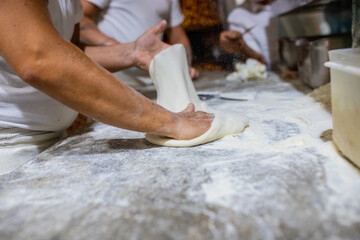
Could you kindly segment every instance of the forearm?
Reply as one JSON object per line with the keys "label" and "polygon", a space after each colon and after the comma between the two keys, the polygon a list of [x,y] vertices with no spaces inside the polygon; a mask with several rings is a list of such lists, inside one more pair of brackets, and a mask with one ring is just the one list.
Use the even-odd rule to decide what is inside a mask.
{"label": "forearm", "polygon": [[132,43],[120,44],[109,46],[85,46],[85,54],[100,65],[109,71],[112,72],[123,70],[123,69],[135,66],[134,59],[135,44],[133,41]]}
{"label": "forearm", "polygon": [[102,46],[107,46],[112,45],[120,43],[99,30],[95,22],[89,17],[85,15],[83,19],[81,20],[80,25],[80,41],[85,44],[87,45]]}
{"label": "forearm", "polygon": [[[32,79],[26,79],[28,83],[68,106],[82,113],[107,124],[122,128],[144,132],[148,132],[171,137],[176,126],[176,120],[174,115],[130,88],[118,80],[114,76],[95,64],[74,46],[64,41],[61,48],[55,48],[48,46],[53,51],[47,51],[40,61],[47,64],[36,66],[37,71],[32,73]],[[55,60],[53,57],[54,55],[58,56]]]}
{"label": "forearm", "polygon": [[251,48],[245,43],[240,46],[235,53],[241,58],[243,58],[243,62],[244,61],[249,58],[252,58],[257,60],[263,63],[265,63],[264,57],[262,55]]}
{"label": "forearm", "polygon": [[253,58],[258,60],[264,63],[265,62],[263,56],[259,53],[255,51],[247,45],[245,41],[244,41],[240,32],[235,31],[231,30],[233,31],[225,31],[221,33],[220,38],[220,46],[228,53],[236,54],[240,57],[242,61],[246,61],[246,59],[251,58]]}

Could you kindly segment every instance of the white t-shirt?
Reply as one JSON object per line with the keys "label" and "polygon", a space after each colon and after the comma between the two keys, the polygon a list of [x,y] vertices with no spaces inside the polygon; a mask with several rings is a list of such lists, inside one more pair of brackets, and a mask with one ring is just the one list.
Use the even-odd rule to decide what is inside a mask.
{"label": "white t-shirt", "polygon": [[228,18],[229,29],[238,31],[241,33],[243,33],[249,29],[252,29],[244,35],[243,34],[243,38],[247,45],[256,51],[264,56],[266,62],[269,67],[275,64],[277,60],[277,34],[276,27],[273,21],[271,21],[273,14],[270,6],[267,5],[257,12],[252,12],[247,9],[240,7],[233,9]]}
{"label": "white t-shirt", "polygon": [[[29,85],[18,77],[14,71],[0,55],[0,128],[12,128],[14,127],[33,130],[44,131],[61,131],[70,126],[77,116],[76,112]],[[70,41],[73,34],[75,24],[79,22],[83,15],[82,8],[80,0],[49,0],[48,7],[52,21],[57,30],[65,40]]]}
{"label": "white t-shirt", "polygon": [[102,9],[98,21],[98,28],[107,35],[122,43],[126,43],[134,41],[149,28],[157,24],[163,19],[167,20],[168,26],[173,27],[180,25],[183,21],[184,18],[181,12],[178,0],[87,0]]}

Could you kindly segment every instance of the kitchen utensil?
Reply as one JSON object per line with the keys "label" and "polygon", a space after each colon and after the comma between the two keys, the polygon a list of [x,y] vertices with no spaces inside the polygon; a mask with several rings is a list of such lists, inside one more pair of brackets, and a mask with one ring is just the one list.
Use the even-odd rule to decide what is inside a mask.
{"label": "kitchen utensil", "polygon": [[329,60],[328,55],[329,50],[344,48],[351,46],[351,35],[342,35],[340,36],[328,37],[319,39],[314,41],[310,41],[306,39],[299,39],[295,42],[297,53],[297,66],[299,73],[300,78],[304,83],[313,88],[316,88],[325,84],[330,81],[330,76],[329,69],[324,67],[324,63]]}

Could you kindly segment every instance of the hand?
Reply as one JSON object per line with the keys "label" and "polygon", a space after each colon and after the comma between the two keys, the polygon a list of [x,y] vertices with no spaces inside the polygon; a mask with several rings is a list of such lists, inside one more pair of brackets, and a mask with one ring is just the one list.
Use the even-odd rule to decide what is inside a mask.
{"label": "hand", "polygon": [[242,47],[245,43],[240,32],[234,31],[222,31],[220,35],[220,45],[226,53],[234,53],[240,51]]}
{"label": "hand", "polygon": [[189,73],[192,80],[197,79],[199,76],[199,72],[194,68],[190,66],[189,67]]}
{"label": "hand", "polygon": [[161,22],[149,29],[143,34],[135,41],[135,47],[134,56],[135,66],[143,70],[148,71],[151,62],[154,56],[169,46],[163,42],[158,38],[158,34],[159,34],[165,31],[167,25],[165,20],[162,20]]}
{"label": "hand", "polygon": [[238,54],[240,58],[244,61],[248,58],[252,58],[257,60],[265,64],[265,60],[263,56],[248,46],[241,36],[243,35],[239,32],[231,30],[232,31],[225,31],[221,32],[220,39],[220,45],[224,50],[225,52]]}
{"label": "hand", "polygon": [[173,138],[180,140],[187,140],[195,138],[205,133],[209,129],[214,118],[214,114],[212,114],[200,111],[195,112],[195,108],[194,104],[190,103],[184,111],[175,114],[178,118],[177,133]]}

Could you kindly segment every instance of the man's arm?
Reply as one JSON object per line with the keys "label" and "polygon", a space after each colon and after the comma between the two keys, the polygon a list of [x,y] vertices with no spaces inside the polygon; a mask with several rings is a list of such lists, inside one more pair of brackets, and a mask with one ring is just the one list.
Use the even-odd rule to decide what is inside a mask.
{"label": "man's arm", "polygon": [[161,51],[168,47],[168,45],[162,42],[157,36],[166,29],[166,21],[163,21],[148,30],[138,38],[135,42],[129,43],[125,43],[108,46],[85,46],[84,50],[86,55],[96,62],[109,71],[114,72],[124,69],[124,68],[135,67],[148,72],[152,58]]}
{"label": "man's arm", "polygon": [[85,0],[81,0],[83,7],[84,12],[84,16],[79,25],[79,32],[75,32],[74,36],[80,35],[80,40],[78,44],[90,58],[96,62],[109,71],[114,72],[119,71],[126,68],[132,67],[131,52],[133,49],[129,48],[129,44],[119,44],[119,42],[111,38],[99,30],[94,20],[98,16],[100,9],[99,7]]}
{"label": "man's arm", "polygon": [[[153,56],[167,47],[157,36],[166,29],[166,24],[165,20],[147,31],[133,43],[122,44],[111,38],[100,31],[93,20],[98,16],[100,9],[95,5],[85,0],[82,1],[84,12],[84,17],[80,23],[80,41],[86,55],[109,71],[116,72],[131,67],[137,67],[143,70],[147,71]],[[132,60],[132,54],[136,52],[136,58]],[[132,48],[135,42],[135,49]]]}
{"label": "man's arm", "polygon": [[81,2],[83,6],[84,16],[80,23],[81,38],[80,41],[88,45],[104,46],[108,46],[113,45],[120,43],[118,41],[108,36],[99,30],[96,24],[95,20],[98,16],[101,9],[97,6],[85,0],[81,0]]}
{"label": "man's arm", "polygon": [[[84,12],[84,16],[80,23],[80,42],[86,44],[85,51],[86,55],[87,55],[109,71],[114,72],[130,67],[129,63],[123,61],[123,59],[128,59],[128,55],[123,55],[129,47],[125,44],[119,44],[119,42],[99,30],[94,20],[97,18],[101,9],[92,3],[85,0],[81,0]],[[191,45],[187,36],[183,28],[179,24],[179,26],[166,30],[171,44],[177,44],[175,43],[183,44],[186,50],[189,64],[189,69],[191,78],[197,78],[199,74],[195,69],[191,67],[192,57]],[[165,27],[154,34],[157,35],[164,31]],[[140,68],[146,70],[146,69]]]}
{"label": "man's arm", "polygon": [[[47,7],[44,0],[0,0],[0,31],[3,35],[0,39],[0,53],[20,77],[27,83],[75,110],[110,125],[132,130],[156,134],[178,139],[190,139],[198,136],[207,131],[211,124],[214,115],[194,111],[194,107],[190,104],[186,110],[180,113],[173,113],[166,110],[127,86],[86,56],[82,51],[72,44],[62,39],[52,24]],[[137,59],[135,43],[129,45],[129,49],[135,49],[132,59]]]}
{"label": "man's arm", "polygon": [[166,34],[168,38],[170,44],[183,44],[184,46],[186,51],[190,74],[192,79],[197,78],[199,74],[198,73],[195,69],[191,67],[192,63],[192,51],[190,42],[187,36],[185,31],[181,25],[180,25],[173,27],[166,30]]}
{"label": "man's arm", "polygon": [[232,30],[228,31],[225,31],[221,32],[220,37],[220,45],[225,52],[237,54],[241,59],[241,60],[246,61],[246,59],[251,58],[255,59],[265,64],[265,60],[263,56],[248,46],[244,40],[243,41],[242,35],[240,32]]}

